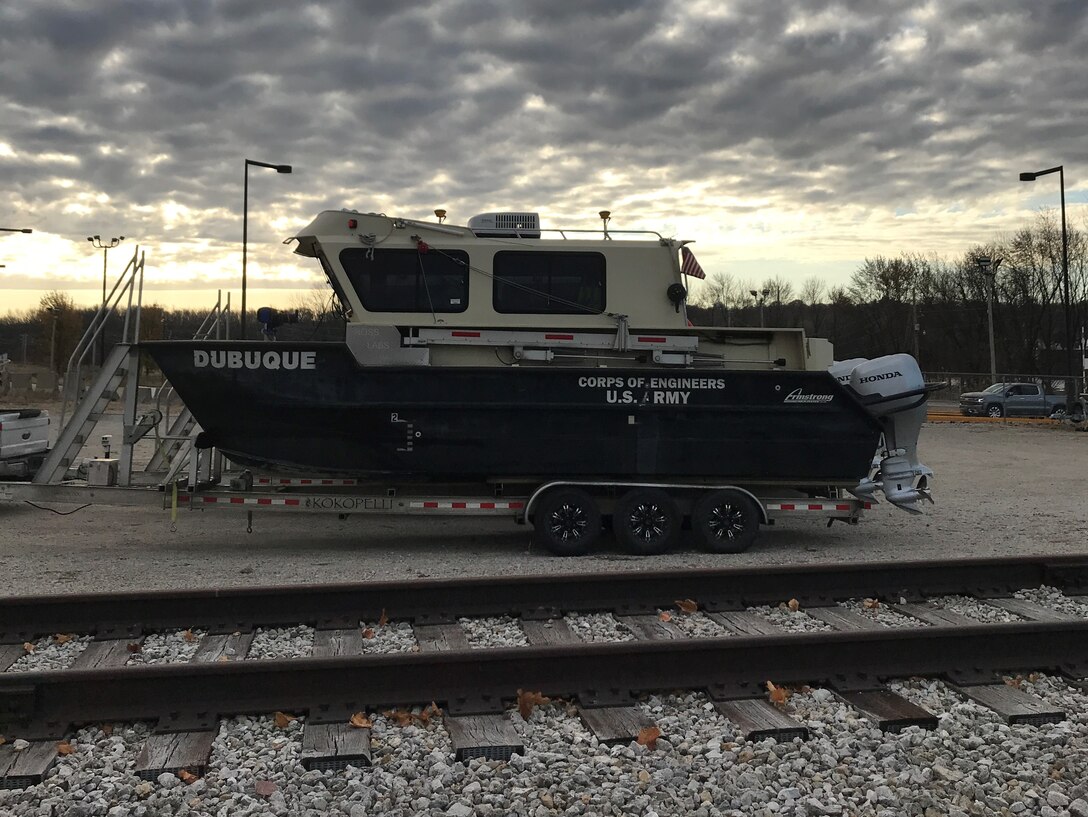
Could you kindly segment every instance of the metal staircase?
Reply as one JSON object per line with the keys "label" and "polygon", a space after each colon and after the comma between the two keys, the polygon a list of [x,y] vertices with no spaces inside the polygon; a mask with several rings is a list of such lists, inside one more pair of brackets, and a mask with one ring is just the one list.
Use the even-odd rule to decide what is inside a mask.
{"label": "metal staircase", "polygon": [[[123,384],[123,434],[117,457],[117,485],[132,485],[133,447],[137,441],[153,432],[157,443],[155,452],[145,471],[156,472],[168,468],[171,478],[180,472],[193,449],[192,442],[198,427],[190,411],[184,405],[172,420],[169,415],[170,387],[160,390],[155,410],[137,417],[140,355],[139,347],[144,258],[137,247],[132,258],[70,357],[66,371],[60,419],[61,430],[56,442],[32,480],[37,485],[58,484],[65,480],[71,467],[79,463],[79,455],[110,403],[118,398]],[[122,313],[124,318],[121,340],[106,356],[102,367],[84,390],[83,368],[110,315]],[[224,306],[221,292],[217,302],[196,333],[196,338],[229,337],[230,294]],[[209,467],[214,477],[221,463],[218,452],[209,452]],[[166,433],[158,431],[165,424]]]}
{"label": "metal staircase", "polygon": [[188,408],[184,406],[168,427],[166,435],[160,441],[155,452],[144,469],[145,472],[158,472],[168,465],[177,455],[185,441],[183,438],[190,438],[197,423]]}
{"label": "metal staircase", "polygon": [[116,399],[119,388],[130,372],[132,348],[130,344],[117,344],[108,354],[103,366],[85,396],[75,407],[72,416],[63,427],[57,441],[33,479],[35,484],[53,484],[63,480],[69,466],[73,464],[110,402]]}

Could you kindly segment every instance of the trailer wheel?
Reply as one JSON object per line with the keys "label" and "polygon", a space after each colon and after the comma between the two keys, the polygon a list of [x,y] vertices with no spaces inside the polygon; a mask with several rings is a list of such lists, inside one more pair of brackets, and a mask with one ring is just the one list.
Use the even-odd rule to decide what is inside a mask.
{"label": "trailer wheel", "polygon": [[739,491],[723,489],[709,493],[698,502],[692,515],[692,527],[708,551],[715,553],[739,553],[748,549],[758,536],[761,515],[750,497]]}
{"label": "trailer wheel", "polygon": [[579,489],[560,489],[546,493],[541,499],[533,517],[534,537],[553,554],[561,556],[578,556],[586,554],[601,535],[601,515],[596,503],[588,493]]}
{"label": "trailer wheel", "polygon": [[631,490],[623,496],[617,504],[613,514],[613,528],[617,539],[627,552],[639,555],[652,555],[665,553],[677,539],[682,523],[682,516],[676,502],[664,490],[648,488]]}

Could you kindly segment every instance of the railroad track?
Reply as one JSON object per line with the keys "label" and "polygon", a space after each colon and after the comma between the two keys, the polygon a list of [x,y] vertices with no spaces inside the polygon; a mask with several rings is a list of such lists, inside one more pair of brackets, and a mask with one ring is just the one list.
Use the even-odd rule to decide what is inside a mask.
{"label": "railroad track", "polygon": [[[936,715],[894,692],[887,681],[915,676],[937,677],[1012,723],[1045,724],[1063,719],[1065,713],[1005,683],[1005,676],[1045,671],[1083,685],[1088,661],[1088,560],[1073,557],[951,561],[369,583],[350,585],[0,599],[0,674],[0,779],[0,787],[39,783],[57,757],[57,745],[78,725],[120,721],[154,722],[136,767],[148,779],[169,771],[199,774],[206,766],[220,718],[247,713],[305,714],[302,752],[305,765],[323,770],[371,760],[368,725],[374,712],[424,706],[437,704],[457,757],[505,758],[525,747],[507,712],[512,705],[536,694],[567,700],[601,743],[630,741],[654,724],[638,705],[639,696],[670,690],[698,690],[747,737],[804,738],[808,729],[767,697],[776,688],[805,685],[825,688],[883,729],[936,725]],[[304,632],[307,649],[282,658],[258,646],[279,627]],[[189,645],[169,663],[141,660],[156,639]],[[620,636],[622,641],[583,641],[579,636],[591,619]],[[64,669],[35,669],[36,652],[71,653]],[[473,634],[490,628],[506,633],[493,648],[479,648]]]}

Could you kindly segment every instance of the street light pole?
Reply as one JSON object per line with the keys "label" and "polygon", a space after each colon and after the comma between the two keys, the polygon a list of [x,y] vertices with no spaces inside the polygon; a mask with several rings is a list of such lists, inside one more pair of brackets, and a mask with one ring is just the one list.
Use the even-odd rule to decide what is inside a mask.
{"label": "street light pole", "polygon": [[33,232],[31,228],[14,228],[0,227],[0,231],[11,232],[17,232],[22,233],[29,234]]}
{"label": "street light pole", "polygon": [[87,237],[88,242],[92,243],[93,247],[103,250],[102,300],[103,324],[96,353],[103,363],[105,362],[105,335],[104,326],[106,318],[107,278],[107,262],[108,250],[116,247],[124,240],[126,236],[113,237],[104,242],[99,235]]}
{"label": "street light pole", "polygon": [[766,288],[760,291],[754,290],[749,290],[752,297],[757,300],[760,310],[760,327],[765,328],[764,313],[764,308],[765,302],[770,292],[770,290]]}
{"label": "street light pole", "polygon": [[240,339],[246,340],[246,304],[247,270],[248,213],[248,170],[251,165],[266,168],[274,169],[279,173],[292,173],[292,167],[288,165],[277,165],[249,159],[245,159],[243,213],[243,248],[241,294],[240,319]]}
{"label": "street light pole", "polygon": [[1067,377],[1065,385],[1066,409],[1066,416],[1072,415],[1074,401],[1075,381],[1073,362],[1073,342],[1068,264],[1068,244],[1064,187],[1064,166],[1060,165],[1043,171],[1019,173],[1019,181],[1034,181],[1037,177],[1057,172],[1059,175],[1062,224],[1062,265],[1066,360],[1066,371]]}

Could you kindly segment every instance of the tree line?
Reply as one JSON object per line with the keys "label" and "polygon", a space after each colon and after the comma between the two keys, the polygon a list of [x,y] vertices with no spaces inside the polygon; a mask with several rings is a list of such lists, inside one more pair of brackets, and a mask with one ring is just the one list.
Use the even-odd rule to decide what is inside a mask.
{"label": "tree line", "polygon": [[[11,362],[50,366],[58,375],[63,373],[73,352],[96,315],[96,307],[78,307],[67,292],[52,291],[45,294],[36,308],[0,316],[0,354],[7,353]],[[344,338],[344,324],[326,293],[317,290],[303,295],[297,295],[288,309],[280,311],[292,319],[277,329],[278,338],[289,340],[332,340]],[[168,309],[160,305],[143,305],[140,327],[140,340],[187,339],[194,338],[210,314],[208,309]],[[121,341],[124,319],[123,313],[109,317],[103,331],[106,349]],[[254,311],[250,311],[247,326],[247,339],[258,339],[263,336]],[[236,314],[230,317],[229,337],[239,337],[239,326]],[[84,360],[84,365],[96,360],[93,350]]]}
{"label": "tree line", "polygon": [[[916,355],[927,372],[986,372],[990,369],[987,306],[991,296],[998,373],[1012,374],[1064,374],[1066,348],[1063,291],[1061,225],[1053,211],[1043,211],[1029,225],[992,244],[974,246],[957,259],[948,260],[915,252],[866,258],[845,285],[829,286],[815,276],[797,284],[779,275],[757,283],[720,272],[709,274],[689,305],[689,317],[695,325],[803,327],[810,336],[829,338],[839,359],[908,352]],[[61,373],[96,309],[77,307],[67,293],[49,292],[36,309],[0,317],[0,353],[7,352],[12,361],[49,365]],[[298,321],[280,326],[278,337],[293,340],[330,340],[343,338],[343,323],[328,292],[316,290],[296,296],[287,313],[298,313]],[[1075,364],[1079,368],[1081,340],[1088,317],[1088,241],[1083,230],[1068,230],[1069,281]],[[143,340],[192,338],[207,315],[207,310],[171,309],[153,305],[144,307],[140,333]],[[114,315],[105,328],[107,347],[120,340],[122,319]],[[989,276],[979,261],[983,259],[1001,259],[995,275]],[[251,312],[248,338],[260,338],[260,328]],[[238,337],[236,321],[230,335]]]}
{"label": "tree line", "polygon": [[[726,273],[710,273],[688,312],[695,325],[760,326],[761,312],[766,326],[803,327],[810,336],[827,337],[834,345],[837,359],[907,352],[915,355],[926,372],[989,372],[990,366],[988,331],[988,302],[991,296],[997,371],[1008,374],[1065,374],[1066,360],[1061,224],[1052,212],[1041,212],[1033,223],[994,243],[971,247],[959,258],[949,260],[914,252],[866,258],[846,285],[828,287],[819,278],[810,278],[797,285],[779,275],[760,282],[739,279]],[[1068,265],[1075,372],[1080,373],[1082,340],[1088,320],[1088,244],[1083,230],[1067,229]],[[1000,260],[994,275],[982,262]]]}

